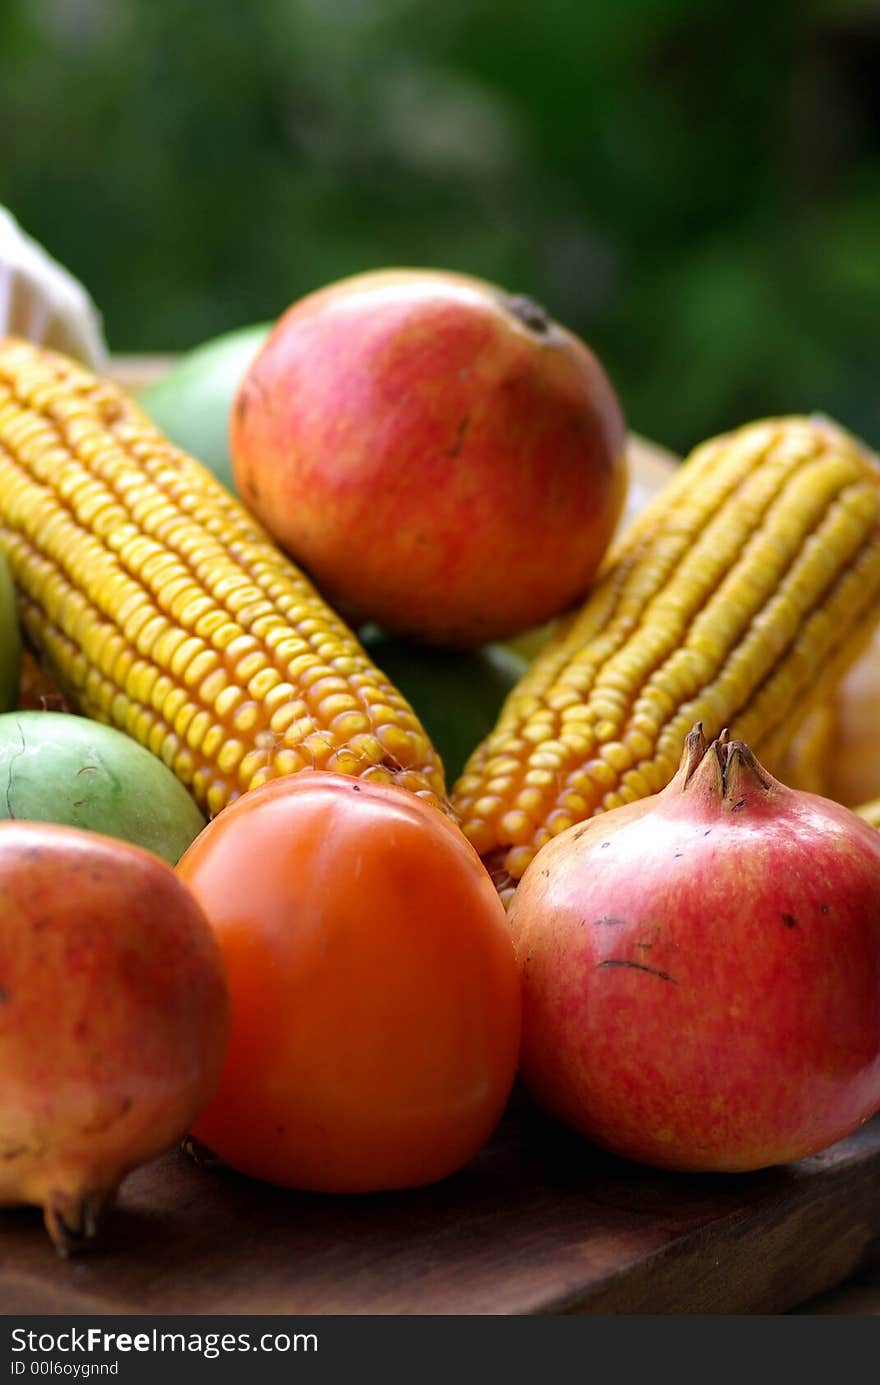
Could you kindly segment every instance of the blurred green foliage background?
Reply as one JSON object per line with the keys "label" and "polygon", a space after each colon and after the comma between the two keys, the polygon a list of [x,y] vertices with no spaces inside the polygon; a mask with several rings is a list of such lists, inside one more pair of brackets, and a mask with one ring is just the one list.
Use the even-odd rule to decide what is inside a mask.
{"label": "blurred green foliage background", "polygon": [[878,323],[880,319],[880,3],[876,0],[742,0],[738,6],[704,0],[240,0],[0,0],[0,202],[87,284],[103,312],[113,351],[177,351],[237,325],[274,316],[302,293],[344,274],[393,263],[461,268],[533,296],[595,346],[613,376],[632,427],[678,449],[761,413],[815,409],[831,413],[880,446]]}

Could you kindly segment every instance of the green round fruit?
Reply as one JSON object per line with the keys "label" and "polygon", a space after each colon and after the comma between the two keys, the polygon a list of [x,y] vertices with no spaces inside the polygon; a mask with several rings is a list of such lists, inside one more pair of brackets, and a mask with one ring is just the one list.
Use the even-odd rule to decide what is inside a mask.
{"label": "green round fruit", "polygon": [[235,491],[228,441],[228,422],[233,400],[239,384],[269,332],[272,323],[266,322],[244,327],[212,339],[188,353],[160,379],[139,394],[138,402],[164,434],[179,447],[205,464],[230,491]]}
{"label": "green round fruit", "polygon": [[455,651],[418,645],[390,636],[372,624],[362,628],[358,635],[374,663],[385,673],[414,708],[443,763],[447,787],[451,787],[471,753],[494,727],[503,701],[527,669],[527,661],[504,644],[489,644],[475,650]]}
{"label": "green round fruit", "polygon": [[0,713],[16,706],[20,674],[21,646],[14,587],[6,558],[0,549]]}
{"label": "green round fruit", "polygon": [[85,717],[62,712],[20,711],[0,714],[0,818],[45,821],[84,828],[140,845],[173,865],[206,824],[192,797],[162,761],[123,732]]}

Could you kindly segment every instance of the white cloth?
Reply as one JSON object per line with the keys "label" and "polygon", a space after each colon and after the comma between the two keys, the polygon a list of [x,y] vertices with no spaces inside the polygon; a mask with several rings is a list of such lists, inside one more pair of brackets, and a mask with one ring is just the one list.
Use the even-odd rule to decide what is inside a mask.
{"label": "white cloth", "polygon": [[40,245],[24,232],[10,213],[0,205],[0,336],[20,336],[72,356],[93,369],[102,369],[107,359],[107,350],[100,314],[84,286]]}

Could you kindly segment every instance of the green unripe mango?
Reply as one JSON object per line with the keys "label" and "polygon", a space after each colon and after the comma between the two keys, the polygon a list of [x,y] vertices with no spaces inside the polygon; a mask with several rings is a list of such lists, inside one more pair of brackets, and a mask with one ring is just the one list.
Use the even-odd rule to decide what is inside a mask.
{"label": "green unripe mango", "polygon": [[266,322],[244,327],[209,340],[186,354],[161,378],[140,392],[138,402],[152,420],[172,442],[208,467],[229,490],[235,493],[228,439],[228,420],[237,388],[273,325]]}
{"label": "green unripe mango", "polygon": [[52,822],[83,828],[142,846],[173,866],[206,822],[189,793],[163,761],[121,731],[82,716],[62,712],[16,711],[0,715],[0,818]]}
{"label": "green unripe mango", "polygon": [[4,553],[0,549],[0,713],[16,706],[18,694],[20,674],[21,646],[13,581]]}
{"label": "green unripe mango", "polygon": [[527,660],[509,647],[499,643],[467,651],[454,651],[414,644],[389,635],[373,624],[362,627],[358,635],[374,662],[387,676],[414,708],[443,763],[447,788],[451,788],[470,754],[494,727],[503,701],[528,667]]}

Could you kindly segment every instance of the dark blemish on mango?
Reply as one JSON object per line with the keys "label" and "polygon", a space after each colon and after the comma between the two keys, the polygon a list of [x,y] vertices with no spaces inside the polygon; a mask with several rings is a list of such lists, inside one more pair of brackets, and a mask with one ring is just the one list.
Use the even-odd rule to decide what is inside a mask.
{"label": "dark blemish on mango", "polygon": [[792,929],[798,926],[796,917],[789,913],[783,911],[782,916],[782,920],[786,928]]}

